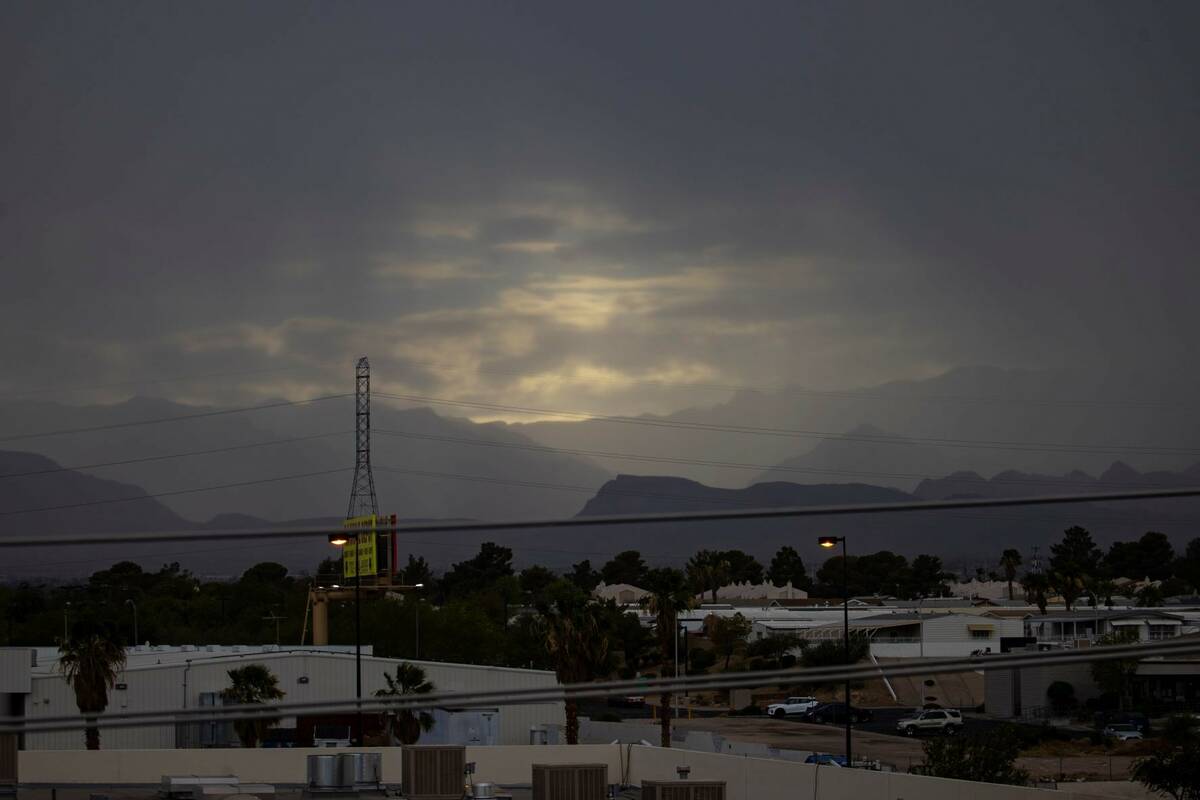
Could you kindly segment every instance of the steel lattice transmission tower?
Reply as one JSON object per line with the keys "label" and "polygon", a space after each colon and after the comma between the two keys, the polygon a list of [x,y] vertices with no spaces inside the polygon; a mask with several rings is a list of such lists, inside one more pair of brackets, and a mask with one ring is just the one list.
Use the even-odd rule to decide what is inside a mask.
{"label": "steel lattice transmission tower", "polygon": [[363,356],[356,363],[355,417],[356,421],[355,440],[356,461],[347,514],[347,518],[368,515],[379,515],[378,505],[370,458],[371,433],[370,418],[370,367],[368,358]]}

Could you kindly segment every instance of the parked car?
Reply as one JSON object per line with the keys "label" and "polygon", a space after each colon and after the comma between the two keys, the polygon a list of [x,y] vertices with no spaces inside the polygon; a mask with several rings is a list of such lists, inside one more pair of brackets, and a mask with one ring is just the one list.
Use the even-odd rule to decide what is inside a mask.
{"label": "parked car", "polygon": [[1113,738],[1122,741],[1142,740],[1144,736],[1136,727],[1130,724],[1113,723],[1104,728],[1103,735],[1108,738]]}
{"label": "parked car", "polygon": [[608,705],[613,707],[636,708],[643,708],[646,704],[646,700],[644,696],[640,695],[625,695],[623,696],[613,696],[608,699]]}
{"label": "parked car", "polygon": [[920,733],[941,733],[952,735],[962,730],[963,722],[960,711],[952,709],[921,710],[912,716],[900,720],[897,724],[898,731],[909,736],[914,736]]}
{"label": "parked car", "polygon": [[847,767],[846,757],[843,755],[836,755],[820,753],[812,753],[806,758],[804,763],[822,765],[841,767]]}
{"label": "parked car", "polygon": [[793,714],[803,714],[819,705],[819,701],[815,697],[807,696],[788,697],[782,702],[770,704],[767,709],[767,713],[774,717],[783,717]]}
{"label": "parked car", "polygon": [[[803,720],[817,724],[830,723],[844,723],[846,719],[846,704],[842,702],[832,702],[818,705],[804,714]],[[868,709],[850,707],[850,721],[859,723],[871,720],[873,715]]]}
{"label": "parked car", "polygon": [[1148,717],[1144,714],[1136,712],[1119,712],[1110,716],[1108,720],[1109,725],[1114,724],[1131,725],[1140,733],[1144,735],[1148,734],[1150,730],[1150,725]]}

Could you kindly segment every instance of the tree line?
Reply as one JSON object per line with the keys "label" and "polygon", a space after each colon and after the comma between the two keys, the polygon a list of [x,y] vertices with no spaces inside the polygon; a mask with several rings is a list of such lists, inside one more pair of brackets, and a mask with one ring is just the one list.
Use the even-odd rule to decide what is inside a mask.
{"label": "tree line", "polygon": [[[1028,601],[1036,604],[1044,614],[1050,596],[1060,595],[1068,611],[1085,598],[1091,603],[1110,605],[1120,589],[1115,579],[1161,582],[1156,586],[1148,583],[1139,589],[1133,599],[1140,606],[1161,606],[1167,597],[1200,592],[1200,537],[1190,540],[1182,555],[1177,555],[1168,538],[1160,532],[1147,532],[1135,541],[1115,541],[1106,552],[1096,545],[1089,531],[1077,525],[1065,530],[1061,540],[1051,546],[1046,568],[1032,568],[1021,577],[1020,584]],[[1010,598],[1023,558],[1017,550],[1009,549],[1002,554],[1000,564],[1009,586]]]}

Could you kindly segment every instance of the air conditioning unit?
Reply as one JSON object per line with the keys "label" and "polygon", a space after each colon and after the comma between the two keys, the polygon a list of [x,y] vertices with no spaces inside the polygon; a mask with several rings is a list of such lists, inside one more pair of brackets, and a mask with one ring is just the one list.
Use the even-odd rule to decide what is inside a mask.
{"label": "air conditioning unit", "polygon": [[532,764],[532,800],[606,800],[608,794],[607,765],[594,763],[584,764],[536,764]]}
{"label": "air conditioning unit", "polygon": [[408,800],[461,800],[464,794],[465,747],[458,745],[407,745],[402,747],[402,761],[401,794]]}
{"label": "air conditioning unit", "polygon": [[726,800],[726,783],[722,781],[642,781],[642,800]]}

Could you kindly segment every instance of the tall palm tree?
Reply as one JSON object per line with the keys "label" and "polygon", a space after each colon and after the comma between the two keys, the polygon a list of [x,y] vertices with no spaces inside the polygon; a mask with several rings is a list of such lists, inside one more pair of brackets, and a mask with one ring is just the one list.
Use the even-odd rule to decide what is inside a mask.
{"label": "tall palm tree", "polygon": [[721,587],[728,583],[731,577],[731,566],[729,560],[721,553],[709,550],[700,550],[687,562],[686,569],[688,578],[699,593],[703,594],[706,590],[711,592],[712,600],[714,604],[718,602],[718,592]]}
{"label": "tall palm tree", "polygon": [[[607,622],[611,615],[605,606],[590,601],[588,597],[575,589],[558,585],[552,593],[552,598],[538,605],[541,629],[547,651],[553,661],[557,679],[564,684],[587,682],[611,671],[614,665]],[[578,715],[577,700],[568,695],[565,700],[565,737],[568,744],[578,744]]]}
{"label": "tall palm tree", "polygon": [[[670,568],[658,568],[648,572],[643,585],[649,593],[643,602],[654,616],[661,657],[660,676],[673,659],[676,642],[678,612],[692,607],[694,601],[687,578],[682,571]],[[670,723],[671,692],[664,692],[660,694],[661,726],[661,745],[666,748],[671,746]]]}
{"label": "tall palm tree", "polygon": [[1042,616],[1046,614],[1050,583],[1045,573],[1027,573],[1021,582],[1026,594],[1027,601],[1036,604]]}
{"label": "tall palm tree", "polygon": [[88,637],[66,641],[60,647],[59,669],[75,693],[77,706],[86,719],[85,742],[87,750],[99,750],[99,730],[96,724],[96,716],[106,709],[108,701],[108,692],[115,684],[118,676],[127,661],[124,648],[109,638],[93,634]]}
{"label": "tall palm tree", "polygon": [[1005,549],[1002,554],[1000,564],[1004,571],[1004,575],[1008,586],[1008,598],[1010,601],[1014,599],[1014,581],[1016,577],[1017,570],[1022,563],[1022,558],[1020,552],[1015,549]]}
{"label": "tall palm tree", "polygon": [[[395,677],[385,672],[384,677],[388,687],[375,691],[375,697],[402,697],[432,693],[435,689],[434,684],[428,680],[423,668],[407,662],[397,664]],[[386,714],[390,719],[389,731],[403,745],[415,744],[419,740],[421,733],[431,731],[435,719],[425,710],[417,711],[404,708]]]}
{"label": "tall palm tree", "polygon": [[[224,703],[235,705],[247,705],[264,704],[272,700],[279,700],[285,696],[285,692],[278,687],[278,678],[263,664],[249,664],[248,665],[227,671],[232,684],[220,692]],[[251,748],[257,747],[264,737],[266,730],[278,722],[278,718],[261,718],[240,720],[233,723],[235,731],[244,747]]]}

